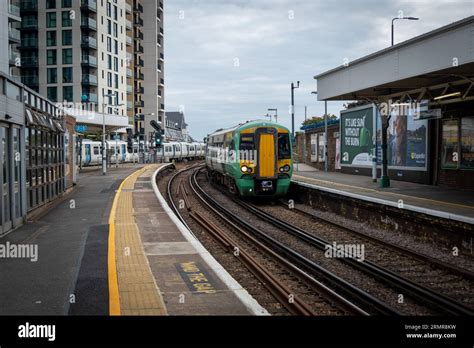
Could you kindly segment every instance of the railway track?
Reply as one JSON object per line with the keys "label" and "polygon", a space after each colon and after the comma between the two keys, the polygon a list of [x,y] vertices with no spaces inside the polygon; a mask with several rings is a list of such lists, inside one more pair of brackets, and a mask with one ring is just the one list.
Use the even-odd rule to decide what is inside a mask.
{"label": "railway track", "polygon": [[[175,203],[176,198],[182,197],[187,215],[211,235],[225,249],[236,257],[268,290],[292,315],[318,315],[314,308],[327,310],[327,306],[336,307],[339,314],[368,315],[365,311],[316,280],[289,261],[252,236],[243,228],[229,221],[224,214],[217,209],[210,203],[206,194],[198,184],[194,177],[199,171],[193,166],[173,174],[168,183],[167,188],[168,198],[174,211],[182,221],[186,223],[183,212]],[[190,203],[191,194],[209,211],[221,221],[227,221],[229,227],[237,231],[240,238],[233,237],[220,226]],[[299,292],[300,288],[288,287],[282,279],[287,277],[293,278],[297,277],[299,282],[305,284],[301,296]],[[312,299],[316,298],[317,306],[314,301],[310,304],[301,299],[307,296],[308,289],[312,291]],[[187,182],[189,186],[189,190],[184,179],[178,179],[183,173],[194,171]],[[257,259],[253,249],[258,249],[260,254],[265,254],[265,263]],[[277,265],[277,267],[268,267],[269,264]],[[276,273],[275,269],[280,269]],[[283,272],[285,276],[281,277]]]}

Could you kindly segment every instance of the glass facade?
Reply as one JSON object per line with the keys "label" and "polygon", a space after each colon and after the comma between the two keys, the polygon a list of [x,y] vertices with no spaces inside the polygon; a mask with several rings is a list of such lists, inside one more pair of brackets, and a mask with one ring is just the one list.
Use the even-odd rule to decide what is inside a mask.
{"label": "glass facade", "polygon": [[474,169],[474,117],[464,117],[459,119],[453,119],[443,120],[442,127],[442,148],[441,152],[442,158],[442,169]]}

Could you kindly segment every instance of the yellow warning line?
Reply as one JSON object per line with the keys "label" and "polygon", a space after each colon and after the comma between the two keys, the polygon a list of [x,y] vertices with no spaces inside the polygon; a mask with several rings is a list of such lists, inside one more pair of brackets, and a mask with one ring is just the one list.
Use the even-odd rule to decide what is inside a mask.
{"label": "yellow warning line", "polygon": [[115,233],[115,225],[117,205],[122,189],[128,179],[138,171],[136,171],[125,178],[120,185],[115,195],[108,221],[109,225],[108,252],[108,274],[109,296],[109,314],[117,316],[121,315],[120,302],[117,271],[116,254],[115,241],[116,238]]}
{"label": "yellow warning line", "polygon": [[333,186],[337,186],[346,187],[359,190],[371,192],[380,194],[385,195],[390,195],[398,197],[404,197],[415,200],[419,200],[434,203],[438,205],[447,205],[456,207],[460,207],[465,209],[474,210],[474,207],[465,205],[436,200],[425,198],[412,196],[398,193],[390,192],[382,192],[374,189],[354,186],[350,185],[333,182],[324,180],[311,178],[298,175],[293,175],[293,178],[297,178],[304,182],[306,180],[317,182],[324,184],[329,184]]}

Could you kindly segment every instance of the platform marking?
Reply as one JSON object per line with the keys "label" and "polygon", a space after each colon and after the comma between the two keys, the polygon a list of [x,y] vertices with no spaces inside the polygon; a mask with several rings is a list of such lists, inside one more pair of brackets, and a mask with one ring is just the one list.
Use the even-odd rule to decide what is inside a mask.
{"label": "platform marking", "polygon": [[[439,205],[449,205],[459,207],[466,208],[470,210],[474,210],[474,207],[466,205],[435,200],[427,198],[420,197],[416,197],[404,194],[391,192],[380,191],[375,189],[360,187],[355,186],[346,184],[339,183],[318,179],[297,175],[293,175],[293,177],[300,178],[304,183],[304,180],[310,180],[322,183],[351,188],[368,191],[368,192],[372,192],[384,194],[396,196],[401,196],[409,198],[415,200],[422,200],[438,204]],[[299,181],[295,181],[296,183]]]}

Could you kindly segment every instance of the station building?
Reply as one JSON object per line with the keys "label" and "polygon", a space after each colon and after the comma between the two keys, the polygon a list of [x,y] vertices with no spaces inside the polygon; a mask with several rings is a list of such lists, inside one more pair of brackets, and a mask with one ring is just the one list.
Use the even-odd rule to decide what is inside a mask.
{"label": "station building", "polygon": [[59,113],[55,104],[17,81],[10,76],[2,72],[0,76],[0,144],[0,207],[0,236],[21,225],[30,215],[34,215],[49,205],[66,192],[67,188],[73,185],[75,181],[74,144],[74,119],[69,116]]}
{"label": "station building", "polygon": [[389,105],[388,110],[393,110],[393,105],[410,105],[409,111],[396,114],[390,111],[388,141],[389,176],[393,179],[463,189],[474,190],[474,15],[406,41],[387,48],[315,76],[318,87],[318,100],[349,100],[366,101],[367,105],[341,112],[340,126],[341,158],[341,172],[371,176],[372,154],[377,153],[378,173],[380,177],[380,142],[375,140],[380,138],[380,116],[383,108]]}

